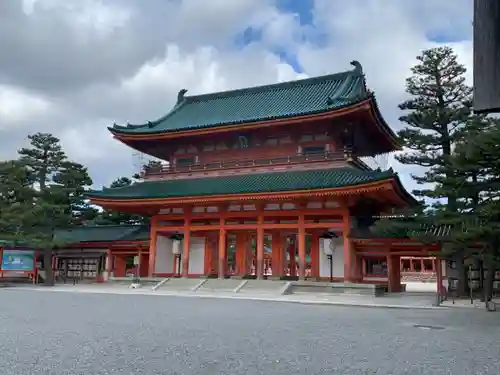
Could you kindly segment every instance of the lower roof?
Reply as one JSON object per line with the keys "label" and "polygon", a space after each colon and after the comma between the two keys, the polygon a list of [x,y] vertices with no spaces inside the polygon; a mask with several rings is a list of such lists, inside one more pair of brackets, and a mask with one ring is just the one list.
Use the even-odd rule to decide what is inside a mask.
{"label": "lower roof", "polygon": [[[171,180],[149,181],[138,183],[128,186],[91,192],[86,195],[96,200],[126,200],[159,199],[197,197],[207,197],[231,195],[261,193],[270,193],[342,188],[368,184],[379,181],[395,179],[400,186],[399,178],[392,170],[382,171],[365,171],[346,167],[322,170],[295,171],[252,174]],[[402,191],[407,194],[402,187]]]}
{"label": "lower roof", "polygon": [[67,229],[59,229],[54,232],[54,242],[59,245],[67,245],[80,243],[97,242],[135,241],[145,241],[149,240],[149,227],[144,225],[104,225],[100,226],[84,226]]}

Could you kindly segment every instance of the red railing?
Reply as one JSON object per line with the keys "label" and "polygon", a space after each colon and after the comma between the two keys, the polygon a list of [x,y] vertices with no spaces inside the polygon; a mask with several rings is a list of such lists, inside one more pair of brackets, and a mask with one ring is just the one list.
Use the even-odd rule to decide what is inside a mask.
{"label": "red railing", "polygon": [[184,173],[200,171],[228,169],[251,167],[256,167],[272,165],[284,165],[323,161],[342,161],[346,160],[346,155],[342,152],[307,153],[273,158],[251,159],[225,160],[216,161],[208,163],[201,163],[166,165],[156,168],[152,168],[144,167],[143,175],[156,175],[176,173]]}

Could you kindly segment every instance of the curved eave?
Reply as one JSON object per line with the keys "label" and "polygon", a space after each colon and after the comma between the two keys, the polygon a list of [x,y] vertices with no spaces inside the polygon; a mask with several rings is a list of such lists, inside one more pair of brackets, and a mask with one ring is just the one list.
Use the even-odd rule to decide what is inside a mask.
{"label": "curved eave", "polygon": [[387,138],[388,141],[394,150],[390,151],[397,150],[402,150],[402,145],[399,138],[392,130],[385,120],[381,113],[376,99],[373,93],[370,97],[370,111],[373,119],[375,123],[383,135],[384,134]]}
{"label": "curved eave", "polygon": [[156,140],[189,136],[219,133],[243,129],[248,129],[272,126],[287,125],[300,122],[324,119],[328,119],[346,115],[361,110],[365,110],[370,108],[372,99],[368,97],[339,108],[327,109],[314,113],[275,118],[264,120],[258,120],[250,122],[239,122],[198,127],[187,128],[182,130],[174,130],[140,133],[132,133],[124,127],[119,128],[115,127],[107,127],[113,136],[123,142],[139,140]]}
{"label": "curved eave", "polygon": [[396,175],[369,183],[328,189],[318,189],[296,190],[259,193],[231,194],[204,196],[194,196],[163,198],[151,198],[147,197],[141,198],[130,198],[129,196],[115,197],[108,197],[97,194],[86,194],[92,203],[97,205],[104,206],[124,207],[127,206],[153,206],[179,204],[199,204],[235,201],[281,200],[291,199],[321,197],[344,197],[369,193],[373,193],[379,191],[392,191],[398,192],[397,197],[399,202],[407,202],[409,197],[403,195],[405,191]]}
{"label": "curved eave", "polygon": [[395,193],[399,196],[401,200],[409,206],[412,207],[418,205],[419,203],[412,194],[409,193],[404,187],[400,179],[398,174],[396,173],[393,178],[392,180],[394,188]]}

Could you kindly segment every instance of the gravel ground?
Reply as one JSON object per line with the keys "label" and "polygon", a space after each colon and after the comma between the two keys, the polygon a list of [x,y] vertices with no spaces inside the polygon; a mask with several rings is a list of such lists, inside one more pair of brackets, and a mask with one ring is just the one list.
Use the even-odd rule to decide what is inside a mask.
{"label": "gravel ground", "polygon": [[0,315],[0,363],[2,375],[75,374],[95,375],[114,374],[209,374],[371,374],[454,374],[500,374],[500,314],[466,309],[406,310],[301,305],[282,303],[213,299],[26,291],[3,288]]}

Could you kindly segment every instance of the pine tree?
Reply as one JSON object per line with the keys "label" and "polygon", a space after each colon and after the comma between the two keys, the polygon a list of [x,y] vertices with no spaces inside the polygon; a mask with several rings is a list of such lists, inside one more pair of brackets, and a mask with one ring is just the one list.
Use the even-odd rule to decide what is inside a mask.
{"label": "pine tree", "polygon": [[[425,167],[425,172],[419,175],[411,175],[418,185],[436,184],[445,176],[451,178],[454,173],[448,160],[452,152],[453,145],[462,137],[463,128],[469,119],[471,112],[471,99],[472,89],[465,84],[465,67],[458,62],[457,56],[450,47],[440,47],[427,50],[417,57],[418,63],[412,69],[413,76],[408,78],[406,82],[406,91],[411,97],[398,107],[407,112],[399,118],[407,126],[398,133],[407,151],[395,157],[401,164]],[[452,195],[444,196],[432,187],[422,186],[422,188],[412,191],[415,196],[426,199],[434,199],[443,198],[447,199],[447,210],[455,210],[455,199]]]}
{"label": "pine tree", "polygon": [[437,217],[439,223],[451,225],[452,229],[449,240],[452,247],[464,249],[465,256],[478,260],[487,266],[488,272],[484,287],[484,301],[491,300],[494,275],[500,261],[500,120],[492,118],[477,117],[468,126],[467,137],[462,141],[457,143],[454,151],[449,160],[455,171],[453,178],[443,180],[439,187],[444,194],[450,193],[455,195],[457,202],[457,212],[448,211],[440,213]]}
{"label": "pine tree", "polygon": [[0,162],[0,239],[14,242],[25,242],[25,234],[32,226],[34,219],[32,210],[34,206],[37,193],[32,187],[33,182],[28,169],[19,162],[15,160]]}
{"label": "pine tree", "polygon": [[28,136],[31,148],[23,148],[18,151],[20,157],[20,161],[30,170],[39,186],[40,191],[43,192],[50,181],[53,174],[57,172],[61,168],[62,164],[66,159],[66,156],[62,149],[59,139],[48,133],[38,133]]}
{"label": "pine tree", "polygon": [[[409,99],[398,105],[405,113],[399,119],[406,125],[398,134],[404,145],[404,152],[395,157],[402,164],[421,167],[422,172],[411,177],[419,185],[418,189],[413,190],[413,194],[420,199],[422,205],[413,210],[402,212],[407,218],[403,220],[384,220],[375,224],[375,231],[388,231],[388,227],[392,227],[392,231],[406,231],[407,235],[422,242],[437,242],[438,238],[429,238],[425,229],[436,225],[436,216],[441,216],[443,211],[452,213],[457,212],[457,197],[454,190],[441,187],[444,181],[450,182],[456,178],[454,168],[450,160],[454,146],[466,136],[468,126],[471,122],[472,89],[465,83],[466,68],[458,62],[457,56],[450,47],[440,47],[424,51],[417,58],[417,63],[412,69],[412,76],[406,80],[406,91],[409,95]],[[460,249],[452,248],[449,255],[455,258],[459,274],[464,274],[463,263],[464,254]],[[465,290],[464,277],[458,281],[458,293],[463,294]]]}
{"label": "pine tree", "polygon": [[[149,218],[139,215],[116,211],[114,210],[108,210],[104,209],[100,214],[96,222],[100,225],[132,225],[149,224],[150,220]],[[115,188],[119,188],[129,186],[133,184],[133,180],[127,177],[120,177],[113,181],[109,187],[111,189]]]}
{"label": "pine tree", "polygon": [[81,224],[85,215],[91,215],[92,210],[87,204],[83,196],[87,188],[92,182],[86,169],[80,164],[69,161],[62,147],[58,138],[48,133],[38,133],[28,136],[30,147],[19,150],[19,162],[27,169],[36,192],[35,203],[30,211],[30,217],[35,218],[29,231],[25,231],[26,241],[34,245],[43,253],[46,278],[45,285],[53,285],[52,255],[54,246],[53,235],[55,229],[71,227],[76,224]]}
{"label": "pine tree", "polygon": [[85,194],[93,183],[86,167],[78,163],[69,161],[62,161],[60,170],[55,173],[53,177],[53,184],[51,187],[51,194],[58,196],[61,204],[66,207],[65,212],[68,218],[70,226],[83,225],[87,222],[94,220],[97,214],[97,210],[91,206]]}

